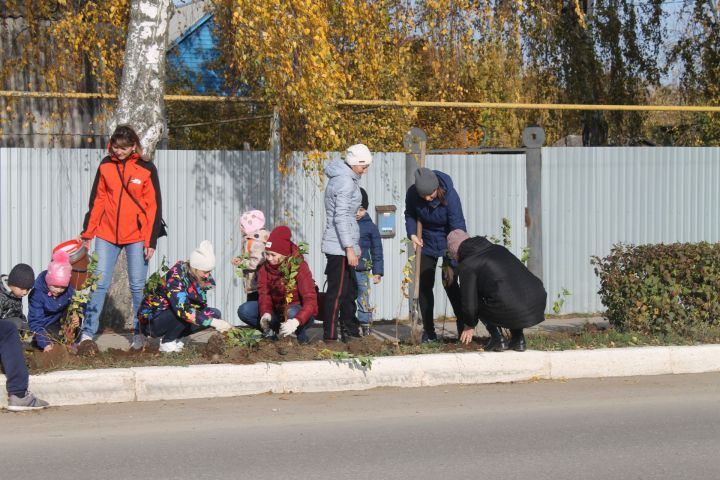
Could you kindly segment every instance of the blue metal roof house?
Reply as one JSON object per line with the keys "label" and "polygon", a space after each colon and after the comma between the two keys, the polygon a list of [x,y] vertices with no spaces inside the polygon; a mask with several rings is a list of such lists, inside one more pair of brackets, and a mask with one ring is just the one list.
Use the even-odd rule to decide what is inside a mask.
{"label": "blue metal roof house", "polygon": [[[214,23],[214,13],[210,12],[205,14],[174,39],[171,31],[171,43],[167,52],[167,63],[170,74],[168,78],[169,83],[190,88],[194,93],[227,95],[231,93],[225,89],[222,70],[216,63],[219,57],[216,40],[213,35]],[[176,29],[182,29],[182,25]]]}

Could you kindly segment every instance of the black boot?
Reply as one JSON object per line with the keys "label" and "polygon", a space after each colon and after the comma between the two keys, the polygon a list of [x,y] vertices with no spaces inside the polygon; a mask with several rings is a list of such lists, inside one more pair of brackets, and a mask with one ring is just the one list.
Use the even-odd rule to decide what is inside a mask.
{"label": "black boot", "polygon": [[524,334],[522,329],[512,329],[511,332],[511,338],[508,345],[508,348],[519,352],[524,352],[526,349],[526,344]]}
{"label": "black boot", "polygon": [[486,327],[491,337],[484,347],[484,350],[487,351],[502,352],[508,348],[506,340],[501,331],[499,327],[492,325],[487,325]]}

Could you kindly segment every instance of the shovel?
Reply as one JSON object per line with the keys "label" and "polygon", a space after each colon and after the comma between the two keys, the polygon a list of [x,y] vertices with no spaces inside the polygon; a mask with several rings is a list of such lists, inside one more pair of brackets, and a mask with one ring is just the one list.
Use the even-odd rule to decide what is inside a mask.
{"label": "shovel", "polygon": [[[422,252],[422,247],[416,244],[415,245],[413,292],[409,302],[409,315],[411,326],[411,340],[413,344],[420,344],[423,331],[423,325],[419,302],[419,293],[420,271]],[[417,237],[422,241],[422,223],[419,219],[417,222]]]}
{"label": "shovel", "polygon": [[[422,251],[422,247],[415,245],[414,273],[413,292],[409,302],[409,314],[411,330],[411,342],[418,345],[421,341],[423,330],[422,317],[419,304],[419,292],[420,270]],[[404,145],[409,154],[406,155],[406,165],[412,165],[417,168],[424,167],[425,163],[427,135],[421,128],[413,128],[408,131],[404,137]],[[416,236],[422,241],[422,223],[418,218]],[[407,181],[411,183],[411,176]]]}

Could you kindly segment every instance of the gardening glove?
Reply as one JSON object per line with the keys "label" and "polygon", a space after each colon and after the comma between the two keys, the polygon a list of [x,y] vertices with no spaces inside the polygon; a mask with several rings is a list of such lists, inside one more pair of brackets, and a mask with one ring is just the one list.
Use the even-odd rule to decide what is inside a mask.
{"label": "gardening glove", "polygon": [[271,315],[270,313],[267,313],[263,314],[260,320],[260,328],[263,332],[264,333],[268,333],[270,330]]}
{"label": "gardening glove", "polygon": [[221,319],[213,319],[210,324],[211,327],[222,333],[228,331],[233,328],[229,323]]}
{"label": "gardening glove", "polygon": [[300,324],[298,320],[294,318],[288,320],[281,324],[279,333],[281,337],[286,337],[292,334],[296,331]]}

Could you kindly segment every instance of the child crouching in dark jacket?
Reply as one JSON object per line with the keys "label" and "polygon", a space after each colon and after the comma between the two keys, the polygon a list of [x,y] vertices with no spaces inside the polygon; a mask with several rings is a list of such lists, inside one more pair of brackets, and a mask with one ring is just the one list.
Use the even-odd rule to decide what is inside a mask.
{"label": "child crouching in dark jacket", "polygon": [[[295,334],[299,343],[309,342],[307,331],[312,325],[318,310],[316,286],[309,267],[300,254],[297,246],[291,240],[292,233],[288,227],[282,226],[272,231],[266,243],[266,262],[262,264],[258,271],[257,283],[259,296],[258,301],[249,301],[239,307],[238,316],[245,323],[259,329],[268,337],[278,333],[281,338]],[[288,278],[294,272],[298,273],[293,277],[295,285],[288,285]]]}
{"label": "child crouching in dark jacket", "polygon": [[27,320],[22,311],[22,299],[33,288],[35,276],[31,266],[24,264],[17,264],[11,271],[8,277],[3,276],[0,282],[0,362],[6,377],[6,390],[8,394],[7,409],[11,411],[24,411],[45,408],[48,403],[35,397],[28,389],[29,376],[23,353],[23,347],[18,332],[19,328],[27,329]]}
{"label": "child crouching in dark jacket", "polygon": [[[75,290],[69,285],[72,268],[68,254],[62,250],[54,253],[47,270],[40,273],[35,282],[34,289],[30,292],[28,318],[29,326],[34,335],[34,342],[37,347],[45,352],[52,351],[55,341],[60,338],[61,322],[65,316]],[[72,321],[75,328],[79,327],[79,317],[74,317]]]}

